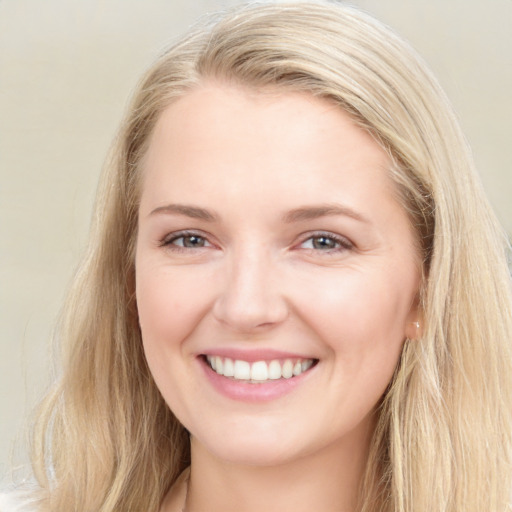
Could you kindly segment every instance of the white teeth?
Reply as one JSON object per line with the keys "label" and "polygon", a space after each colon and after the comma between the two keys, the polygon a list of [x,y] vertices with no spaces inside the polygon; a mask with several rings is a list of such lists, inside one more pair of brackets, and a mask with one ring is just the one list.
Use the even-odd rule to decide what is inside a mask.
{"label": "white teeth", "polygon": [[268,369],[267,364],[263,361],[259,361],[251,364],[251,380],[264,381],[268,379]]}
{"label": "white teeth", "polygon": [[304,372],[308,370],[312,365],[313,364],[313,360],[309,359],[311,360],[306,360],[301,363],[301,368],[302,372]]}
{"label": "white teeth", "polygon": [[241,380],[254,383],[261,383],[269,380],[288,379],[297,376],[306,371],[313,365],[314,359],[293,360],[289,359],[282,361],[278,360],[266,361],[259,361],[251,363],[243,360],[235,360],[218,356],[210,356],[209,354],[206,358],[210,366],[217,374],[232,378],[236,380]]}
{"label": "white teeth", "polygon": [[282,368],[282,376],[287,379],[292,377],[293,373],[293,369],[294,365],[293,364],[290,360],[286,360]]}
{"label": "white teeth", "polygon": [[228,358],[227,357],[224,361],[223,375],[227,377],[234,377],[234,365],[232,359]]}
{"label": "white teeth", "polygon": [[268,368],[268,375],[269,379],[276,380],[281,378],[282,374],[281,364],[276,360],[272,360],[269,365]]}
{"label": "white teeth", "polygon": [[217,356],[215,358],[215,368],[218,373],[222,375],[223,375],[223,361],[221,357]]}
{"label": "white teeth", "polygon": [[234,363],[234,378],[238,380],[249,380],[251,377],[251,366],[249,362],[244,361],[240,360],[236,360]]}

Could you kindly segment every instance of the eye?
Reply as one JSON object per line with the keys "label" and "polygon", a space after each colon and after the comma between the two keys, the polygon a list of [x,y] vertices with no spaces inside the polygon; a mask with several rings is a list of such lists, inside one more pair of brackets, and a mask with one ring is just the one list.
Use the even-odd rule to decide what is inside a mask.
{"label": "eye", "polygon": [[309,237],[302,242],[300,248],[327,252],[351,249],[352,245],[346,238],[332,234],[320,233]]}
{"label": "eye", "polygon": [[207,247],[211,246],[210,242],[203,236],[196,233],[191,233],[181,232],[179,233],[175,233],[163,240],[162,245],[170,248],[179,249],[194,249]]}

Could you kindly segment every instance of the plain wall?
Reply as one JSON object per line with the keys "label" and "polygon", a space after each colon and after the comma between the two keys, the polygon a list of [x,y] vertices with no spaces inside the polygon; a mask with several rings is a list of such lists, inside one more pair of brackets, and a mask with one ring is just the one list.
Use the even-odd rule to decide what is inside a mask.
{"label": "plain wall", "polygon": [[[203,13],[239,3],[235,1],[195,0],[0,0],[0,284],[1,337],[0,342],[0,475],[6,471],[13,453],[15,462],[27,460],[23,452],[24,438],[22,426],[50,380],[51,356],[51,336],[66,288],[84,246],[95,188],[102,163],[130,93],[142,71],[162,49]],[[362,0],[353,2],[379,17],[412,43],[431,66],[453,102],[472,147],[487,192],[508,232],[512,234],[512,99],[512,0],[416,0]],[[13,440],[21,433],[21,450],[13,452]]]}

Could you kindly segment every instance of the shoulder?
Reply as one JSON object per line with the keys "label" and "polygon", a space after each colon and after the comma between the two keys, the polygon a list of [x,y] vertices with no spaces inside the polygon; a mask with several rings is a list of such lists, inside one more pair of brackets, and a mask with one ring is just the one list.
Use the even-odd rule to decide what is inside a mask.
{"label": "shoulder", "polygon": [[27,494],[17,491],[10,492],[0,492],[0,512],[37,512],[36,501],[27,496]]}

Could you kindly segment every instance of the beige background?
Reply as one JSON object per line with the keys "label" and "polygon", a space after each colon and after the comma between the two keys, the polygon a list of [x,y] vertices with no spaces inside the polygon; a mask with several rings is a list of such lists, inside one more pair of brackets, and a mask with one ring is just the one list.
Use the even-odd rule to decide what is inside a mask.
{"label": "beige background", "polygon": [[[51,332],[66,287],[84,245],[93,196],[99,170],[127,98],[142,70],[167,43],[185,30],[201,14],[238,1],[193,0],[0,0],[0,284],[0,474],[4,474],[12,454],[15,461],[24,461],[23,449],[13,452],[13,442],[26,417],[49,381]],[[412,42],[433,68],[455,105],[474,152],[486,189],[508,232],[512,234],[512,100],[512,0],[361,0],[353,2],[379,17]]]}

